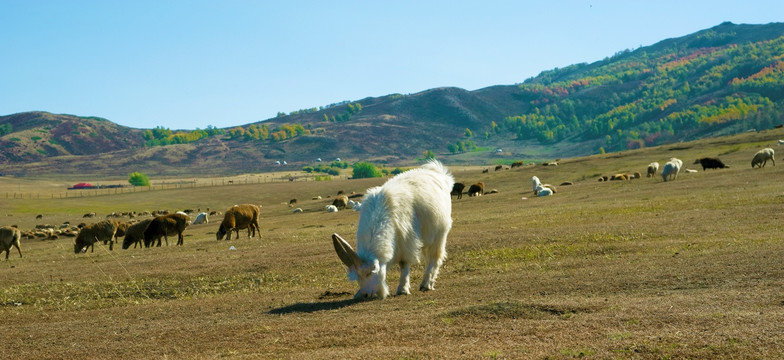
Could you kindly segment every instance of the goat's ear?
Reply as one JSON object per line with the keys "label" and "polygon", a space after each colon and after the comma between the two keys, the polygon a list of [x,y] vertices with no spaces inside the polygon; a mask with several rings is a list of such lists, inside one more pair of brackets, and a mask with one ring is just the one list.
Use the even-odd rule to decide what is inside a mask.
{"label": "goat's ear", "polygon": [[359,257],[352,247],[343,239],[336,233],[332,235],[333,245],[337,254],[341,260],[346,266],[350,268],[354,267],[356,269],[359,267],[360,263]]}

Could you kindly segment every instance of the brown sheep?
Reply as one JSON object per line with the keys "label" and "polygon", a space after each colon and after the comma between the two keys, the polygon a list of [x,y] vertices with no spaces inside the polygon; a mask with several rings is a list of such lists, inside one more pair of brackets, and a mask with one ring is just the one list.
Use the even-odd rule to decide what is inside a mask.
{"label": "brown sheep", "polygon": [[222,222],[216,235],[217,240],[221,240],[225,236],[227,236],[226,240],[231,240],[231,231],[234,230],[239,238],[239,230],[247,228],[249,238],[255,237],[257,230],[260,238],[260,229],[258,221],[259,219],[260,210],[259,206],[251,204],[243,204],[241,205],[236,205],[226,211]]}
{"label": "brown sheep", "polygon": [[522,167],[524,165],[524,161],[516,161],[511,164],[511,168]]}
{"label": "brown sheep", "polygon": [[348,205],[348,197],[344,195],[342,195],[337,197],[333,200],[332,205],[336,207],[339,210],[344,210]]}
{"label": "brown sheep", "polygon": [[630,178],[628,174],[615,174],[611,176],[609,180],[613,181],[620,180],[630,180]]}
{"label": "brown sheep", "polygon": [[146,219],[129,226],[125,231],[124,239],[122,245],[122,249],[128,249],[132,243],[136,249],[137,243],[141,249],[144,238],[144,232],[153,219]]}
{"label": "brown sheep", "polygon": [[475,184],[474,184],[469,187],[468,194],[470,196],[481,196],[484,192],[484,186],[483,182],[479,182]]}
{"label": "brown sheep", "polygon": [[22,258],[20,239],[21,241],[21,232],[18,228],[10,226],[4,226],[0,228],[0,253],[5,250],[6,254],[6,260],[9,260],[10,250],[12,246],[16,247],[19,253],[21,259]]}
{"label": "brown sheep", "polygon": [[462,193],[465,187],[465,183],[455,182],[451,191],[450,196],[451,198],[451,195],[457,195],[457,199],[461,199],[462,197]]}
{"label": "brown sheep", "polygon": [[92,252],[94,252],[94,243],[98,241],[109,242],[109,249],[113,250],[114,237],[117,230],[117,223],[110,220],[105,220],[84,226],[80,231],[75,240],[74,247],[74,253],[86,253],[87,248],[90,247]]}
{"label": "brown sheep", "polygon": [[184,245],[184,240],[183,233],[189,222],[189,218],[187,215],[179,213],[158,216],[154,218],[143,232],[145,247],[150,247],[155,240],[157,240],[157,246],[161,247],[161,237],[163,237],[168,247],[168,236],[171,235],[177,234],[178,238],[177,245]]}

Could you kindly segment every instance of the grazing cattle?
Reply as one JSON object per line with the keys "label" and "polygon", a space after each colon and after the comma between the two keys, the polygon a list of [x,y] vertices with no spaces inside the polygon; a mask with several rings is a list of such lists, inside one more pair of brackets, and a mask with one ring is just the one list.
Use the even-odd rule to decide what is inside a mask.
{"label": "grazing cattle", "polygon": [[696,160],[695,160],[694,164],[701,164],[703,168],[704,171],[709,168],[713,169],[717,169],[728,168],[720,159],[716,158],[700,158]]}
{"label": "grazing cattle", "polygon": [[217,240],[220,240],[227,235],[226,240],[231,240],[231,231],[234,230],[239,239],[239,230],[247,228],[249,238],[255,237],[257,230],[261,237],[259,223],[260,206],[250,204],[243,204],[241,205],[236,205],[230,208],[225,212],[223,221],[222,221],[216,234]]}
{"label": "grazing cattle", "polygon": [[172,236],[176,234],[178,237],[177,245],[184,245],[184,238],[183,233],[189,222],[189,218],[187,215],[180,213],[171,214],[158,216],[153,219],[146,228],[143,233],[145,247],[150,247],[157,239],[157,246],[161,247],[161,238],[163,238],[168,246],[168,236]]}
{"label": "grazing cattle", "polygon": [[333,245],[338,256],[348,269],[349,279],[357,281],[360,287],[354,298],[387,298],[389,291],[386,282],[387,267],[398,263],[401,270],[397,295],[410,294],[410,265],[419,263],[422,257],[425,261],[425,270],[419,289],[423,291],[433,290],[441,266],[446,257],[446,240],[452,225],[450,191],[455,179],[439,161],[431,160],[420,168],[409,170],[394,177],[381,186],[369,189],[363,199],[357,231],[357,251],[336,233],[332,235]]}
{"label": "grazing cattle", "polygon": [[74,253],[86,253],[88,247],[90,247],[92,252],[94,252],[94,243],[98,241],[102,241],[105,243],[109,242],[109,250],[113,250],[114,239],[117,229],[117,222],[110,220],[105,220],[82,227],[75,240],[74,247]]}
{"label": "grazing cattle", "polygon": [[775,166],[774,154],[774,150],[770,148],[766,148],[757,152],[753,158],[751,164],[752,168],[757,167],[761,168],[765,166],[769,159],[773,164]]}
{"label": "grazing cattle", "polygon": [[146,219],[139,222],[135,223],[131,225],[125,230],[125,234],[124,239],[122,245],[122,249],[128,249],[132,243],[135,249],[137,245],[141,248],[143,243],[144,237],[144,232],[153,219]]}
{"label": "grazing cattle", "polygon": [[21,246],[20,239],[21,241],[21,232],[18,228],[11,226],[4,226],[0,228],[0,255],[4,250],[6,253],[5,260],[9,260],[10,250],[12,246],[17,248],[20,258],[22,257]]}
{"label": "grazing cattle", "polygon": [[488,173],[489,171],[489,169],[485,169],[481,172],[484,173]]}
{"label": "grazing cattle", "polygon": [[503,166],[502,165],[498,165],[495,167],[495,171],[497,171],[503,169]]}
{"label": "grazing cattle", "polygon": [[332,205],[336,207],[339,210],[344,210],[348,205],[348,197],[344,195],[339,195],[341,196],[338,196],[333,200]]}
{"label": "grazing cattle", "polygon": [[524,165],[524,161],[516,161],[511,164],[511,168],[522,167]]}
{"label": "grazing cattle", "polygon": [[470,197],[473,196],[481,196],[484,192],[484,184],[483,182],[479,182],[475,184],[474,184],[469,187],[468,194]]}
{"label": "grazing cattle", "polygon": [[465,183],[455,182],[450,193],[450,199],[452,195],[456,195],[458,200],[462,198],[462,194],[465,187]]}

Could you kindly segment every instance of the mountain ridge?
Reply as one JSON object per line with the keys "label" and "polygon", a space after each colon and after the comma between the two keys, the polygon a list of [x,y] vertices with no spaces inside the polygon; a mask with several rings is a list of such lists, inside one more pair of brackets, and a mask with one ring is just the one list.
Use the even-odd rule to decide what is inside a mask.
{"label": "mountain ridge", "polygon": [[550,159],[624,150],[778,126],[784,118],[784,23],[757,25],[725,23],[678,38],[665,39],[647,47],[621,51],[601,61],[552,69],[513,85],[495,85],[471,91],[453,87],[434,88],[407,95],[393,94],[298,111],[242,126],[191,130],[139,129],[118,125],[104,118],[31,112],[0,116],[0,172],[23,175],[71,172],[122,176],[135,170],[156,175],[186,173],[232,174],[280,169],[276,162],[286,160],[290,169],[313,163],[317,158],[375,162],[392,166],[412,163],[429,151],[447,163],[470,164]]}

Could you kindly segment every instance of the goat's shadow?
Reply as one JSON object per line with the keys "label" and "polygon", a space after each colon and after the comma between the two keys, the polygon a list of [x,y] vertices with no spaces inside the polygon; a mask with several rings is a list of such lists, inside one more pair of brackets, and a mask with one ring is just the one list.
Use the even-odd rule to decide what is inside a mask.
{"label": "goat's shadow", "polygon": [[326,302],[306,303],[298,303],[270,310],[268,313],[271,314],[282,315],[294,313],[312,313],[320,311],[340,309],[364,301],[362,300],[352,298],[350,299],[338,300]]}

